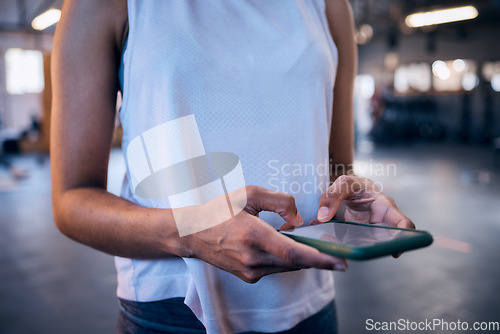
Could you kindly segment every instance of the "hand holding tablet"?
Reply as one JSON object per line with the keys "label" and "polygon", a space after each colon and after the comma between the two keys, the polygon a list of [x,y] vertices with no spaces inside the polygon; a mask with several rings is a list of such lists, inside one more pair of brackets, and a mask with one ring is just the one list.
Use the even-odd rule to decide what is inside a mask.
{"label": "hand holding tablet", "polygon": [[306,244],[315,248],[324,253],[334,256],[356,260],[366,260],[399,253],[428,246],[432,243],[433,239],[431,235],[426,231],[393,227],[385,224],[363,224],[352,222],[336,221],[332,220],[322,224],[296,228],[293,232],[280,231],[281,233],[293,239],[298,242]]}

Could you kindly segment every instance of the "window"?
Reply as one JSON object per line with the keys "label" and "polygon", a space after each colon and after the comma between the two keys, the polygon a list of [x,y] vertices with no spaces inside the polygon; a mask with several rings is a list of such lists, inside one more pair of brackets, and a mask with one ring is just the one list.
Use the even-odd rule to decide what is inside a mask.
{"label": "window", "polygon": [[484,63],[482,70],[483,77],[488,81],[490,81],[492,89],[497,92],[500,92],[500,61],[495,61],[497,62],[488,62]]}
{"label": "window", "polygon": [[436,91],[445,92],[472,91],[479,83],[479,79],[476,74],[477,66],[475,62],[471,60],[456,59],[447,61],[437,60],[432,64],[433,82],[433,86]]}
{"label": "window", "polygon": [[405,93],[413,91],[420,92],[425,92],[430,90],[431,86],[431,78],[430,67],[428,63],[422,62],[424,63],[413,63],[406,65],[401,66],[396,69],[394,76],[394,87],[397,92],[401,93]]}
{"label": "window", "polygon": [[375,82],[374,78],[370,75],[357,75],[355,79],[355,91],[360,94],[361,97],[366,99],[370,99],[373,95],[375,91]]}
{"label": "window", "polygon": [[11,94],[40,93],[44,88],[43,63],[43,56],[40,51],[11,48],[7,50],[5,54],[6,72],[6,84],[7,92]]}

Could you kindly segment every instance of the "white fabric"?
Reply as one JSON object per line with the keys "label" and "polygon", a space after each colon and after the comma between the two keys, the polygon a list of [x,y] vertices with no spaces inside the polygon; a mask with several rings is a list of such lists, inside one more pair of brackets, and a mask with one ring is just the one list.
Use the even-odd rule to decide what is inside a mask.
{"label": "white fabric", "polygon": [[[124,69],[124,99],[120,114],[124,132],[123,143],[124,153],[132,140],[163,123],[189,115],[195,115],[205,152],[230,152],[238,155],[247,185],[252,184],[293,194],[305,223],[315,218],[321,193],[329,185],[328,173],[320,173],[316,166],[328,163],[328,142],[330,130],[334,80],[337,62],[337,51],[328,31],[323,0],[257,0],[235,1],[222,0],[162,1],[128,0],[129,32],[127,49],[123,57]],[[210,333],[230,333],[246,331],[276,332],[288,329],[317,312],[334,298],[333,276],[331,272],[311,269],[267,276],[252,285],[196,259],[133,260],[117,257],[118,297],[138,301],[152,301],[184,296],[186,302]],[[157,208],[171,208],[168,199],[143,199],[134,194],[133,188],[140,180],[131,180],[128,172],[122,190],[122,197],[143,206]],[[260,217],[277,229],[284,222],[277,214],[261,212]],[[126,168],[147,168],[139,153],[136,157],[126,156],[134,165]],[[174,159],[168,147],[164,147],[167,157]],[[175,149],[188,156],[180,144]]]}

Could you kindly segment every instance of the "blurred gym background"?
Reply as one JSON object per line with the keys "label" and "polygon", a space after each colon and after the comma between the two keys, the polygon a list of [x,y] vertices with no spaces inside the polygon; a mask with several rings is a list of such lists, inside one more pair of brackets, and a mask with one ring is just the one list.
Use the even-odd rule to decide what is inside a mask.
{"label": "blurred gym background", "polygon": [[[356,40],[359,51],[359,67],[355,89],[356,160],[357,172],[377,181],[419,228],[430,231],[435,236],[435,243],[427,249],[408,253],[396,260],[388,258],[361,263],[351,262],[348,272],[336,274],[337,300],[341,333],[365,333],[368,318],[380,322],[404,320],[415,322],[437,319],[447,322],[499,322],[500,262],[497,255],[500,250],[500,50],[500,0],[435,0],[351,0],[356,22]],[[114,264],[111,257],[70,241],[58,232],[52,220],[50,187],[49,132],[51,98],[50,71],[51,45],[63,0],[0,0],[0,333],[113,333],[118,313]],[[114,148],[111,153],[109,172],[109,190],[118,194],[125,169],[120,148],[121,125],[117,122]],[[450,331],[422,329],[412,332],[437,333]],[[481,333],[496,332],[491,328],[482,328]]]}

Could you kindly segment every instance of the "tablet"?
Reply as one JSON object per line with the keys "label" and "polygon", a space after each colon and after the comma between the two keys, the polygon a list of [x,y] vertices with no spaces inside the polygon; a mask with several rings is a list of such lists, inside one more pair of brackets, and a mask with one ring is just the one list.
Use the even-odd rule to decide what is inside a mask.
{"label": "tablet", "polygon": [[366,260],[399,253],[428,246],[432,243],[433,239],[430,233],[420,230],[392,227],[385,224],[364,224],[352,222],[336,221],[333,220],[322,224],[296,228],[293,232],[289,232],[281,231],[281,233],[297,241],[313,247],[327,254],[339,257],[356,260]]}

